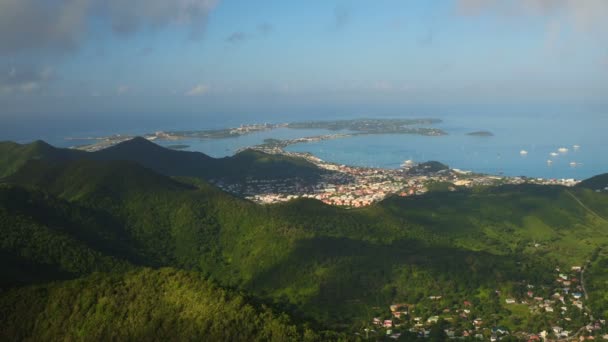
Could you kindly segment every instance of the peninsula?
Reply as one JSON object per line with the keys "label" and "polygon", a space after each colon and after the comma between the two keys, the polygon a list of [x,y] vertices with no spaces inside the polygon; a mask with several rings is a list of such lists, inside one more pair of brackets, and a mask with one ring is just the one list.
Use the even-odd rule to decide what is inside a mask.
{"label": "peninsula", "polygon": [[[160,131],[141,135],[151,141],[173,141],[193,139],[207,140],[232,138],[263,131],[268,131],[281,128],[294,129],[325,129],[331,131],[340,131],[340,133],[288,140],[277,143],[283,147],[292,144],[311,140],[316,141],[330,139],[351,137],[359,135],[380,134],[409,134],[431,136],[438,136],[447,135],[446,131],[436,128],[425,127],[425,126],[440,123],[440,119],[357,119],[353,120],[323,121],[314,121],[272,124],[270,123],[243,125],[239,127],[213,130],[171,131]],[[71,137],[65,139],[75,141],[94,141],[94,143],[77,145],[72,148],[91,152],[101,150],[133,138],[136,136],[116,134],[111,136],[99,137],[75,138]],[[272,146],[278,141],[274,141]]]}
{"label": "peninsula", "polygon": [[471,136],[488,137],[494,136],[494,134],[492,132],[488,131],[475,131],[473,132],[467,133],[467,135]]}

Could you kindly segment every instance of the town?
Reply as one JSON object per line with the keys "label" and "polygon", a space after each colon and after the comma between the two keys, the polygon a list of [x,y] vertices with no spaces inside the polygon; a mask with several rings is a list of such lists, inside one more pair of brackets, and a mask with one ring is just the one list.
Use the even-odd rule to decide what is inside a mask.
{"label": "town", "polygon": [[322,176],[322,179],[314,184],[307,183],[298,179],[268,180],[258,180],[252,179],[239,184],[227,183],[221,180],[211,180],[214,184],[226,191],[246,198],[261,204],[272,204],[300,198],[310,198],[319,200],[327,204],[350,208],[364,207],[382,200],[389,196],[407,196],[420,195],[432,190],[441,189],[449,191],[480,186],[493,186],[507,184],[531,184],[573,186],[579,182],[573,179],[551,179],[502,176],[479,174],[452,168],[437,162],[416,163],[408,160],[398,169],[358,167],[326,162],[311,154],[285,151],[280,143],[254,146],[250,148],[269,154],[280,154],[292,157],[304,158],[318,167],[332,172]]}
{"label": "town", "polygon": [[372,319],[363,334],[368,338],[372,336],[378,337],[383,336],[397,340],[404,334],[420,337],[428,337],[438,331],[443,338],[456,339],[472,339],[496,341],[509,337],[524,341],[579,341],[601,339],[608,340],[608,330],[604,319],[594,319],[585,306],[587,297],[583,282],[584,268],[580,266],[572,266],[566,270],[556,267],[554,282],[550,284],[531,284],[523,282],[519,293],[504,293],[499,289],[494,290],[492,294],[494,300],[501,310],[509,310],[512,321],[522,319],[513,317],[513,313],[519,314],[527,319],[529,325],[536,326],[543,330],[533,332],[521,331],[512,331],[500,323],[494,315],[483,315],[478,299],[468,298],[447,298],[440,294],[432,295],[415,304],[403,303],[392,304],[381,314]]}

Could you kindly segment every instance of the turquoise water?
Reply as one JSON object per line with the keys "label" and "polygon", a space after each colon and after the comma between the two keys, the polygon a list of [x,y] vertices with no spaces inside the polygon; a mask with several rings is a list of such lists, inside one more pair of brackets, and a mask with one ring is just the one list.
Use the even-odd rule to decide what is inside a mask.
{"label": "turquoise water", "polygon": [[[582,117],[558,118],[544,116],[512,118],[486,118],[478,117],[445,118],[445,122],[437,126],[447,131],[449,135],[440,137],[409,135],[394,135],[362,136],[339,140],[330,140],[314,143],[292,145],[286,150],[301,152],[310,152],[325,160],[351,165],[396,168],[405,160],[423,161],[434,160],[440,161],[453,167],[482,173],[551,178],[569,178],[582,179],[601,173],[608,172],[608,164],[607,141],[604,137],[608,128],[608,116],[586,120]],[[477,130],[488,130],[494,133],[493,137],[469,136],[465,134]],[[564,153],[557,152],[560,147],[568,148],[568,152]],[[559,156],[551,157],[550,152],[556,152]],[[528,155],[520,155],[521,150],[527,151]],[[581,147],[577,150],[573,149],[575,144]],[[575,167],[570,166],[572,162],[576,163]],[[553,161],[550,165],[547,160]]]}
{"label": "turquoise water", "polygon": [[[346,110],[341,113],[333,113],[329,110],[303,113],[286,116],[281,113],[224,116],[214,115],[178,118],[169,116],[131,117],[92,120],[62,119],[57,118],[2,122],[0,126],[0,140],[14,140],[22,143],[42,138],[55,145],[65,147],[86,141],[73,142],[63,139],[68,136],[100,136],[118,133],[127,134],[142,134],[156,131],[217,129],[255,123],[270,122],[275,123],[308,120],[331,120],[367,117],[392,118],[412,118],[431,117],[443,119],[443,123],[435,126],[447,131],[449,136],[433,137],[410,135],[383,135],[363,136],[289,146],[288,151],[310,152],[325,160],[350,165],[396,168],[406,159],[417,161],[437,160],[456,168],[492,174],[553,178],[585,178],[608,171],[608,144],[605,136],[608,131],[608,107],[588,107],[526,106],[521,107],[488,105],[451,107],[428,106],[401,108],[359,108]],[[285,139],[334,133],[324,130],[299,130],[279,129],[233,138],[210,140],[191,140],[160,143],[164,145],[179,144],[191,145],[189,150],[198,151],[217,157],[229,156],[241,148],[262,143],[265,138]],[[476,130],[488,130],[494,133],[494,137],[473,137],[465,134]],[[555,157],[549,156],[561,146],[570,150]],[[529,151],[526,156],[519,155],[521,150]],[[572,145],[580,145],[580,149],[575,151]],[[570,162],[575,162],[577,166],[571,167]],[[549,159],[553,160],[552,164],[546,164]]]}
{"label": "turquoise water", "polygon": [[262,144],[264,140],[269,138],[282,139],[286,139],[309,136],[323,135],[333,133],[327,130],[295,130],[284,128],[280,128],[270,131],[262,131],[231,138],[213,139],[187,139],[175,141],[158,141],[159,144],[165,146],[180,144],[189,145],[185,150],[202,152],[216,158],[234,155],[240,149],[251,146]]}

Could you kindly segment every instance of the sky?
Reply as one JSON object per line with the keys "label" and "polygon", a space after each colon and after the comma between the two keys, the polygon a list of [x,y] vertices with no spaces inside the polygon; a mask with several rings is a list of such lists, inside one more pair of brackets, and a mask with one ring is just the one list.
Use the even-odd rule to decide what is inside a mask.
{"label": "sky", "polygon": [[311,110],[348,110],[359,106],[397,110],[407,105],[426,104],[456,105],[467,104],[607,104],[608,89],[608,0],[360,0],[342,1],[320,0],[297,1],[269,0],[0,0],[0,123],[8,124],[25,118],[32,121],[57,117],[99,118],[105,116],[137,118],[153,115],[182,115],[280,112],[286,114]]}

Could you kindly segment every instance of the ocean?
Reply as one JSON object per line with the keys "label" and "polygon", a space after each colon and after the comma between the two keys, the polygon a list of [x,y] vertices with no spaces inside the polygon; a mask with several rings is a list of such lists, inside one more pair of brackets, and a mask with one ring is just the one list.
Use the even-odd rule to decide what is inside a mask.
{"label": "ocean", "polygon": [[[404,111],[386,110],[370,115],[367,111],[327,113],[323,111],[286,116],[280,113],[248,115],[186,117],[175,119],[171,116],[141,117],[102,120],[40,119],[3,124],[0,128],[0,140],[23,142],[42,139],[56,146],[67,147],[84,141],[67,141],[65,137],[84,137],[116,134],[143,134],[157,131],[209,129],[236,127],[242,124],[290,122],[305,120],[331,120],[368,117],[397,118],[413,118],[430,117],[442,119],[443,123],[433,126],[447,131],[447,136],[392,135],[369,135],[288,146],[288,151],[309,152],[327,161],[350,165],[389,168],[398,168],[406,159],[418,162],[436,160],[455,168],[488,174],[550,178],[568,178],[583,179],[608,171],[608,144],[605,136],[608,131],[608,111],[600,108],[564,108],[541,106],[515,108],[506,106],[461,107],[430,107],[410,108]],[[278,129],[234,138],[180,141],[176,143],[190,145],[189,150],[198,151],[217,157],[229,156],[241,148],[262,143],[265,138],[285,139],[334,133],[326,130],[302,130]],[[466,133],[485,129],[495,135],[490,137],[470,136]],[[177,142],[162,142],[164,146]],[[528,151],[524,156],[522,150]]]}

